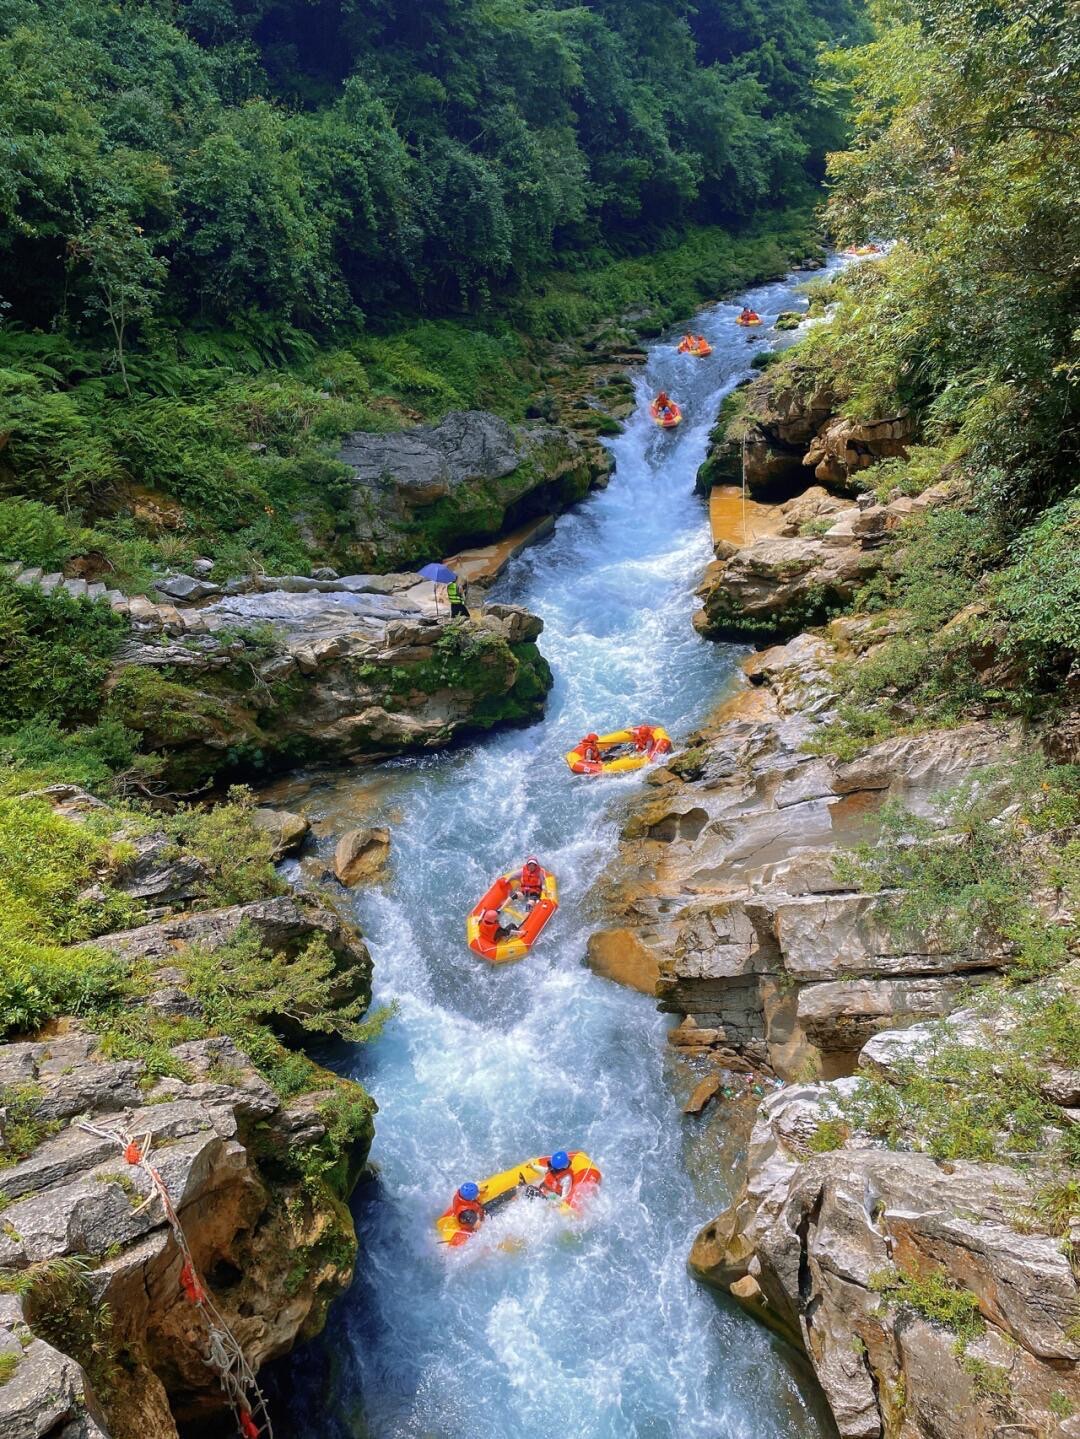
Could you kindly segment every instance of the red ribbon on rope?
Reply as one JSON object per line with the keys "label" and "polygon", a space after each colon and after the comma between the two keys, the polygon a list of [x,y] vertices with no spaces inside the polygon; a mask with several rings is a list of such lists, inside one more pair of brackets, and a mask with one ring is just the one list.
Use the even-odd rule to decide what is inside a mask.
{"label": "red ribbon on rope", "polygon": [[272,1439],[272,1426],[264,1398],[240,1345],[231,1332],[198,1274],[186,1237],[162,1176],[147,1158],[152,1144],[149,1133],[140,1140],[120,1131],[102,1128],[80,1119],[76,1125],[85,1132],[116,1142],[127,1163],[141,1168],[149,1180],[151,1193],[140,1208],[150,1203],[155,1194],[160,1201],[164,1217],[171,1230],[182,1260],[179,1282],[187,1300],[199,1309],[207,1330],[208,1350],[206,1361],[216,1374],[235,1417],[242,1439]]}
{"label": "red ribbon on rope", "polygon": [[189,1302],[196,1304],[203,1304],[207,1297],[206,1292],[198,1278],[190,1260],[185,1260],[179,1275],[179,1282]]}

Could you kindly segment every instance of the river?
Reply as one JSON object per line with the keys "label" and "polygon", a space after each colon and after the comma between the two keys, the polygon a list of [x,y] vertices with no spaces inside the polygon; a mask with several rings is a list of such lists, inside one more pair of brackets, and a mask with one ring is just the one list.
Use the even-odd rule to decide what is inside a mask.
{"label": "river", "polygon": [[[375,960],[376,1001],[396,1003],[397,1013],[379,1040],[350,1056],[345,1067],[376,1095],[380,1109],[372,1160],[380,1176],[357,1213],[362,1252],[355,1284],[333,1309],[325,1336],[292,1361],[280,1429],[307,1439],[444,1439],[464,1435],[516,1439],[538,1430],[581,1439],[820,1439],[832,1432],[777,1340],[690,1279],[685,1261],[696,1230],[718,1211],[717,1195],[694,1188],[686,1162],[687,1129],[671,1093],[674,1065],[653,1000],[593,975],[583,964],[593,886],[615,857],[622,812],[641,775],[594,781],[570,775],[561,754],[584,733],[643,720],[665,724],[677,742],[711,710],[730,678],[740,651],[698,639],[690,624],[694,584],[711,555],[703,504],[692,486],[720,400],[747,374],[753,353],[779,339],[768,327],[746,333],[732,323],[743,298],[770,322],[781,308],[804,308],[794,275],[702,311],[692,323],[715,347],[708,361],[676,354],[677,336],[656,341],[636,382],[639,406],[611,447],[618,463],[611,485],[559,520],[555,534],[515,560],[490,597],[523,604],[545,619],[540,644],[556,675],[544,722],[433,756],[396,761],[378,771],[381,804],[394,815],[392,876],[385,889],[360,892],[355,910]],[[513,1205],[460,1251],[436,1247],[432,1223],[458,1183],[558,1147],[586,1149],[604,1173],[603,1189],[580,1221],[567,1222],[542,1205]],[[534,853],[559,876],[562,904],[533,953],[516,965],[490,968],[464,946],[464,915],[495,874]],[[662,385],[681,403],[686,419],[677,432],[661,432],[648,420],[646,401]]]}

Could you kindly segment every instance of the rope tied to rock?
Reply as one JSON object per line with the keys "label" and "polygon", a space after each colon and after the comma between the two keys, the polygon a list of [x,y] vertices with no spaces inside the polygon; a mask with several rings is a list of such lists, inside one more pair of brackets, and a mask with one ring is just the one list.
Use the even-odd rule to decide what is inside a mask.
{"label": "rope tied to rock", "polygon": [[138,1168],[146,1175],[150,1185],[150,1193],[134,1212],[138,1213],[158,1199],[180,1254],[181,1264],[178,1282],[186,1300],[201,1314],[206,1327],[206,1365],[215,1372],[235,1417],[241,1439],[274,1439],[266,1402],[241,1346],[213,1301],[199,1274],[187,1239],[163,1178],[148,1157],[152,1147],[152,1136],[148,1133],[140,1137],[95,1125],[87,1121],[78,1121],[78,1127],[86,1132],[117,1144],[127,1164]]}

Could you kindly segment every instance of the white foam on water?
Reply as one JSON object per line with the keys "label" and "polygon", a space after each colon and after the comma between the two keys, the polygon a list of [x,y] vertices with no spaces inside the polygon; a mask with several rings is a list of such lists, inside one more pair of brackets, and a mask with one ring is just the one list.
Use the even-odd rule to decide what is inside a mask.
{"label": "white foam on water", "polygon": [[[768,1334],[690,1280],[685,1261],[695,1232],[709,1217],[682,1166],[682,1121],[667,1086],[666,1021],[650,999],[596,978],[583,965],[591,888],[615,855],[622,813],[643,775],[593,781],[570,774],[561,754],[584,733],[646,720],[666,725],[677,743],[709,711],[731,674],[740,652],[700,640],[690,626],[694,585],[710,556],[707,523],[693,484],[721,398],[747,373],[754,346],[731,322],[741,305],[727,303],[695,316],[692,326],[715,346],[709,361],[677,356],[667,341],[654,347],[637,387],[639,410],[611,445],[618,464],[612,484],[559,521],[554,535],[518,558],[499,583],[496,597],[526,604],[546,620],[541,645],[556,678],[543,724],[491,736],[470,748],[397,765],[412,777],[396,794],[392,879],[387,890],[362,893],[356,906],[375,961],[376,1000],[395,1002],[398,1015],[353,1066],[381,1105],[372,1157],[380,1176],[376,1200],[357,1211],[362,1252],[355,1285],[335,1307],[324,1339],[335,1378],[328,1390],[305,1391],[298,1358],[294,1428],[306,1438],[445,1439],[464,1433],[512,1439],[549,1426],[578,1439],[818,1439],[826,1432]],[[524,1199],[496,1214],[462,1251],[438,1247],[432,1223],[457,1185],[559,1147],[587,1150],[604,1172],[603,1186],[585,1214],[572,1219]],[[534,852],[559,875],[561,905],[532,954],[516,965],[490,967],[464,945],[464,916],[495,875]],[[676,432],[661,433],[646,416],[646,401],[663,383],[688,417]],[[791,280],[750,292],[746,299],[768,319],[793,302]]]}

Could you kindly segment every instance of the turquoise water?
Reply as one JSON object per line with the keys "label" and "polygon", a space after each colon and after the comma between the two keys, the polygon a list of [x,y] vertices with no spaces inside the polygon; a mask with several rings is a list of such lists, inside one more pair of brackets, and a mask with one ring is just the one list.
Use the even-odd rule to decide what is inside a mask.
{"label": "turquoise water", "polygon": [[[717,1207],[696,1193],[684,1165],[684,1125],[671,1091],[673,1062],[653,1000],[595,977],[583,964],[586,936],[599,923],[589,893],[615,855],[621,818],[641,775],[594,782],[572,776],[560,756],[583,733],[643,720],[663,723],[677,741],[709,712],[731,674],[740,652],[698,639],[691,626],[692,588],[711,555],[702,501],[691,492],[717,406],[771,335],[752,341],[732,323],[741,299],[704,311],[693,323],[716,347],[709,361],[676,354],[677,335],[655,344],[637,384],[639,408],[612,446],[618,466],[611,486],[559,520],[554,536],[517,559],[491,597],[522,603],[545,619],[541,647],[556,675],[545,722],[443,754],[389,765],[389,792],[397,809],[390,885],[358,896],[357,913],[375,960],[376,999],[399,1007],[382,1038],[348,1062],[381,1106],[372,1158],[380,1180],[357,1214],[362,1250],[356,1283],[335,1307],[324,1339],[294,1360],[287,1423],[303,1439],[369,1435],[376,1439],[442,1439],[465,1434],[514,1438],[541,1426],[586,1439],[813,1439],[828,1433],[774,1340],[692,1281],[685,1267],[692,1238]],[[604,1186],[581,1220],[569,1223],[541,1205],[511,1205],[461,1251],[437,1247],[431,1223],[457,1184],[557,1147],[586,1149],[604,1172]],[[497,873],[535,852],[560,878],[561,906],[534,952],[519,964],[493,969],[471,955],[463,941],[464,915]],[[798,275],[746,295],[767,320],[796,304]],[[686,420],[674,434],[658,431],[644,409],[661,384],[682,404]]]}

